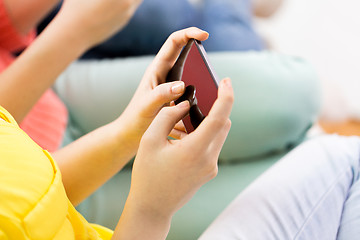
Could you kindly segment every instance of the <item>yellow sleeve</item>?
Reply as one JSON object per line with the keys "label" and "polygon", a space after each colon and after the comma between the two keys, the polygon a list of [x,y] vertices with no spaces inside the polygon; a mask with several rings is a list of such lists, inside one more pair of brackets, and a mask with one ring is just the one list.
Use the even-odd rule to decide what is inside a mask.
{"label": "yellow sleeve", "polygon": [[95,224],[91,224],[92,227],[96,230],[99,235],[100,239],[105,240],[109,240],[111,239],[113,235],[113,231],[100,225]]}
{"label": "yellow sleeve", "polygon": [[58,240],[73,240],[77,239],[100,240],[110,240],[112,236],[112,231],[103,227],[88,223],[84,217],[76,210],[67,197],[61,178],[61,173],[56,163],[49,153],[45,151],[35,143],[20,129],[11,115],[4,109],[0,105],[0,117],[6,121],[0,121],[0,211],[0,240],[12,239],[21,240],[45,240],[49,239]]}

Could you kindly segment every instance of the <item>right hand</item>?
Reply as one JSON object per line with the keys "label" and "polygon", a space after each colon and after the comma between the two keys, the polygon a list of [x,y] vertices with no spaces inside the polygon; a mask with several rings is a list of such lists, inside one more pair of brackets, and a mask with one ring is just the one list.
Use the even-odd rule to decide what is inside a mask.
{"label": "right hand", "polygon": [[142,0],[65,0],[57,18],[61,18],[61,21],[69,23],[68,28],[71,28],[74,34],[85,40],[85,45],[89,48],[105,40],[126,25],[135,12],[138,6],[141,4]]}
{"label": "right hand", "polygon": [[149,214],[155,217],[163,216],[170,219],[174,213],[185,204],[202,185],[217,175],[217,160],[224,142],[230,129],[231,124],[229,117],[233,102],[233,92],[230,79],[224,79],[220,84],[218,92],[218,98],[214,104],[209,114],[195,131],[178,140],[168,140],[167,136],[174,127],[175,124],[186,115],[189,109],[189,103],[186,101],[175,106],[163,108],[145,133],[141,141],[137,156],[134,162],[131,187],[126,206],[128,209],[135,208],[135,212],[140,212]]}

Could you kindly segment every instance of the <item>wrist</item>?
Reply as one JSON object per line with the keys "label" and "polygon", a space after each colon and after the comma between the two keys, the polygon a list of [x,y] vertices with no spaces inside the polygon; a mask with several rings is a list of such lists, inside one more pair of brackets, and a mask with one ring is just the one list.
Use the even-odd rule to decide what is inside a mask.
{"label": "wrist", "polygon": [[135,202],[129,197],[126,203],[122,214],[115,232],[113,239],[150,239],[148,240],[157,239],[165,239],[170,229],[171,222],[172,216],[168,215],[158,214],[160,213]]}
{"label": "wrist", "polygon": [[126,116],[126,114],[123,114],[111,123],[114,127],[112,128],[116,129],[116,136],[118,143],[126,147],[126,148],[130,155],[131,153],[131,157],[134,157],[139,147],[140,142],[144,132],[143,131],[141,127],[139,125],[136,118]]}

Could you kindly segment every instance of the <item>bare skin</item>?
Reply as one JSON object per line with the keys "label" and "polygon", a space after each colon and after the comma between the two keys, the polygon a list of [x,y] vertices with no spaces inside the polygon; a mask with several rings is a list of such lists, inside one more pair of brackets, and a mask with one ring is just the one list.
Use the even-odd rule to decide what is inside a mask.
{"label": "bare skin", "polygon": [[[129,20],[141,2],[140,0],[105,0],[107,1],[93,0],[89,1],[83,0],[67,0],[59,14],[50,25],[24,53],[19,56],[15,62],[2,73],[0,95],[0,102],[14,117],[19,123],[21,121],[45,90],[51,86],[59,74],[74,60],[86,51],[86,50],[109,37],[125,25]],[[16,9],[9,9],[10,12],[16,12]],[[17,99],[11,96],[22,96]],[[100,16],[95,18],[92,16]]]}
{"label": "bare skin", "polygon": [[[233,92],[230,79],[224,79],[220,85],[217,99],[209,114],[197,129],[189,135],[184,134],[180,140],[168,140],[168,136],[178,121],[183,118],[189,109],[189,103],[186,101],[179,105],[163,108],[152,122],[142,138],[133,169],[131,189],[122,215],[114,234],[114,239],[165,239],[170,227],[171,219],[174,213],[184,205],[202,185],[217,175],[217,160],[231,125],[229,118],[233,101]],[[172,35],[158,55],[159,56],[166,52],[171,62],[175,61],[181,47],[185,45],[191,36],[181,31]],[[167,73],[169,69],[165,68]]]}
{"label": "bare skin", "polygon": [[[217,159],[231,125],[229,116],[233,102],[233,94],[230,79],[223,80],[219,86],[218,98],[209,115],[195,131],[187,135],[177,123],[189,110],[188,101],[176,106],[168,106],[171,102],[179,97],[184,91],[184,85],[180,82],[164,83],[166,75],[174,63],[182,48],[191,37],[204,42],[209,34],[196,28],[187,28],[171,35],[147,70],[134,96],[126,110],[115,121],[96,130],[55,153],[54,157],[58,163],[63,177],[63,182],[69,199],[75,204],[80,202],[115,174],[138,152],[135,162],[131,189],[125,208],[115,232],[113,239],[165,239],[169,229],[171,219],[174,213],[189,200],[199,187],[217,175]],[[67,0],[57,17],[26,51],[19,56],[15,62],[0,75],[0,105],[4,106],[18,121],[22,119],[37,100],[67,66],[89,48],[106,39],[126,24],[141,1],[137,0]],[[181,139],[176,141],[168,141],[167,136],[172,133]],[[189,152],[196,153],[196,157],[189,157]]]}
{"label": "bare skin", "polygon": [[267,18],[272,16],[281,6],[283,4],[284,0],[252,0],[253,6],[253,11],[255,16],[263,18]]}

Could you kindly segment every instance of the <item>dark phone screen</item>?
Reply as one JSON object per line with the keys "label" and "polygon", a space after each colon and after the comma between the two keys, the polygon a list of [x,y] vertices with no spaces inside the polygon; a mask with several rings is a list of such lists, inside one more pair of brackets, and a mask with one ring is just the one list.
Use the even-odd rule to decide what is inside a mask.
{"label": "dark phone screen", "polygon": [[[201,43],[200,43],[193,39],[194,43],[192,45],[185,62],[181,81],[184,81],[186,86],[192,85],[195,86],[196,92],[197,103],[203,115],[207,116],[213,104],[217,98],[218,81],[216,76],[210,65],[206,55],[206,53]],[[191,123],[189,115],[183,119],[186,129],[190,134],[194,129]]]}

